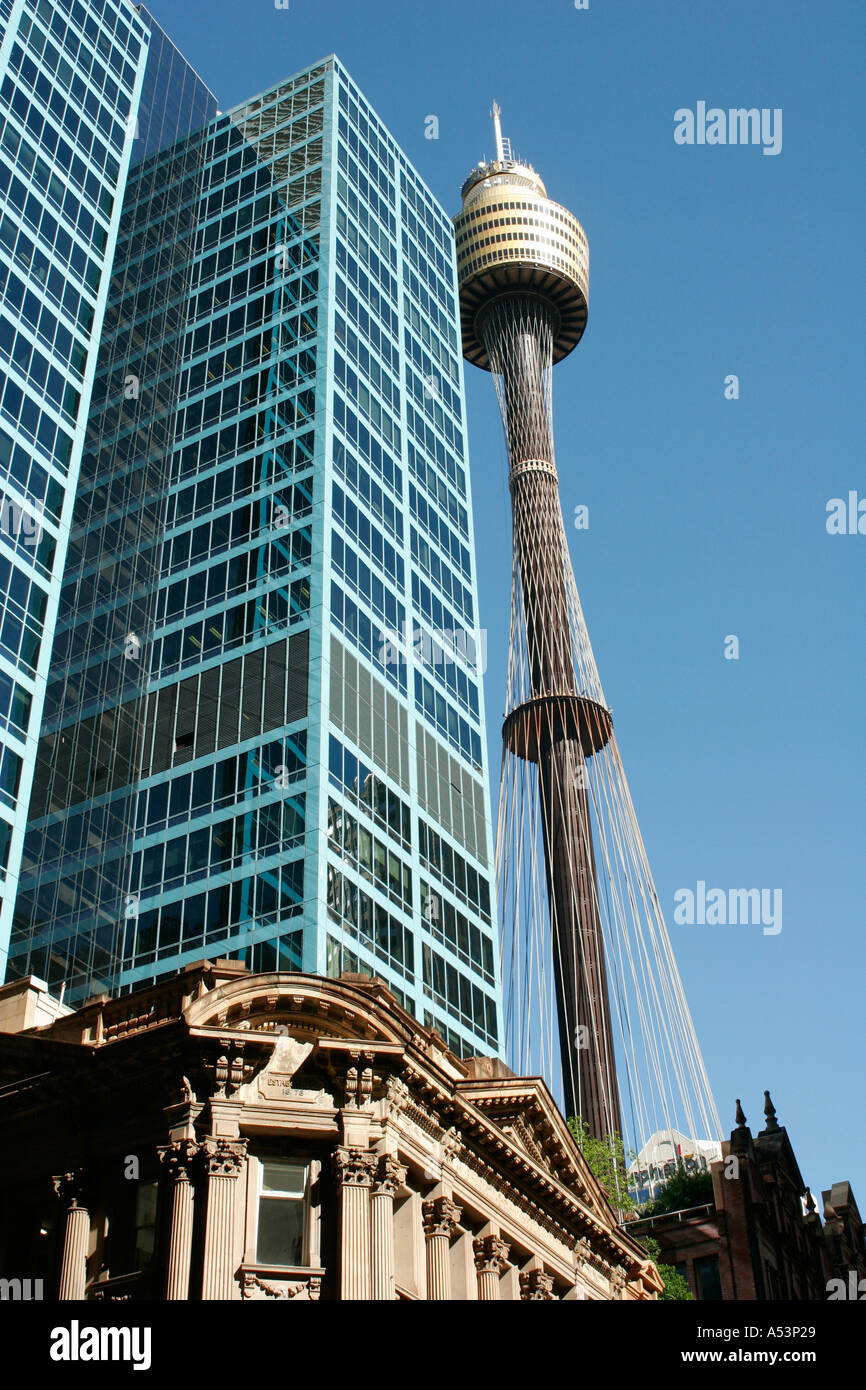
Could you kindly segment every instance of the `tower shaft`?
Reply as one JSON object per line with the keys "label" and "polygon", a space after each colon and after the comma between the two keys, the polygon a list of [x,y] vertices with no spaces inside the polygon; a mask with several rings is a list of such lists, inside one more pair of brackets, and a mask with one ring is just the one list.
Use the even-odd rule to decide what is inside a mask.
{"label": "tower shaft", "polygon": [[512,744],[516,729],[524,726],[518,742],[533,754],[537,772],[566,1113],[580,1115],[595,1138],[620,1131],[619,1104],[589,802],[584,741],[575,711],[580,706],[567,599],[568,555],[554,459],[551,387],[556,310],[549,302],[526,293],[506,293],[496,297],[479,317],[478,328],[496,380],[509,454],[515,569],[525,633],[530,699],[509,713],[505,746]]}

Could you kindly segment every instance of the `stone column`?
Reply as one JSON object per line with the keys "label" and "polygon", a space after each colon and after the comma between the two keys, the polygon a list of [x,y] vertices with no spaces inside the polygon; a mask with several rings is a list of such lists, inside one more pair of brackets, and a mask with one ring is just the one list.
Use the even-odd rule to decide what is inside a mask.
{"label": "stone column", "polygon": [[427,1299],[451,1301],[450,1252],[450,1241],[462,1214],[461,1209],[445,1196],[423,1202],[422,1208],[424,1229],[426,1240],[427,1270]]}
{"label": "stone column", "polygon": [[65,1205],[66,1217],[62,1258],[58,1294],[58,1300],[83,1300],[85,1296],[87,1250],[90,1231],[90,1212],[81,1202],[82,1172],[76,1171],[55,1176],[52,1181],[55,1194]]}
{"label": "stone column", "polygon": [[400,1165],[392,1155],[384,1154],[379,1159],[371,1193],[372,1271],[371,1297],[375,1300],[393,1301],[395,1297],[394,1255],[394,1197],[397,1190],[405,1181],[406,1169]]}
{"label": "stone column", "polygon": [[371,1261],[370,1200],[371,1183],[377,1166],[377,1155],[362,1148],[338,1146],[333,1154],[333,1172],[339,1192],[340,1212],[340,1300],[369,1300],[371,1296]]}
{"label": "stone column", "polygon": [[507,1260],[510,1246],[497,1235],[489,1235],[484,1237],[476,1238],[473,1242],[474,1255],[478,1281],[478,1301],[498,1300],[500,1295],[499,1281],[502,1270]]}
{"label": "stone column", "polygon": [[171,1195],[171,1224],[169,1249],[166,1272],[165,1297],[167,1301],[188,1300],[191,1263],[194,1211],[194,1199],[192,1181],[192,1167],[201,1151],[201,1146],[191,1140],[185,1139],[161,1148],[158,1153],[165,1169]]}
{"label": "stone column", "polygon": [[520,1295],[522,1300],[553,1300],[553,1277],[540,1269],[533,1269],[520,1273]]}
{"label": "stone column", "polygon": [[247,1139],[230,1140],[221,1138],[212,1138],[205,1141],[203,1148],[205,1171],[207,1175],[207,1197],[202,1300],[231,1300],[236,1293],[235,1276],[235,1222],[234,1218],[237,1180],[246,1160]]}

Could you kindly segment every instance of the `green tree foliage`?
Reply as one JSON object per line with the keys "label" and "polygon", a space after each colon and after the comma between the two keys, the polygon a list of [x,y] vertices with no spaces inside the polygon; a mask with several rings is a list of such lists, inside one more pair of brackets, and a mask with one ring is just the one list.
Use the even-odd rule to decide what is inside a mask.
{"label": "green tree foliage", "polygon": [[693,1301],[693,1296],[686,1280],[673,1266],[661,1262],[660,1257],[661,1253],[658,1241],[647,1235],[639,1238],[639,1242],[646,1250],[651,1259],[655,1262],[665,1287],[659,1297],[659,1301]]}
{"label": "green tree foliage", "polygon": [[594,1138],[590,1133],[588,1125],[579,1116],[568,1118],[567,1124],[590,1169],[603,1188],[613,1208],[626,1213],[635,1208],[635,1202],[629,1193],[623,1140],[617,1131],[603,1139]]}
{"label": "green tree foliage", "polygon": [[703,1206],[714,1202],[712,1176],[708,1170],[700,1170],[690,1173],[679,1167],[667,1181],[656,1199],[645,1206],[642,1211],[642,1216],[655,1216],[692,1207]]}

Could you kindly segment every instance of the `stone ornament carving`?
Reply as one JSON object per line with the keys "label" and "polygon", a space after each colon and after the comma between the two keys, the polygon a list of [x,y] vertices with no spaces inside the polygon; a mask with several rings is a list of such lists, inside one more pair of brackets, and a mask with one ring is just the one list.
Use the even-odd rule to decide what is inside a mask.
{"label": "stone ornament carving", "polygon": [[232,1140],[221,1138],[208,1138],[202,1146],[205,1171],[209,1177],[222,1177],[237,1178],[246,1160],[248,1142],[246,1138]]}
{"label": "stone ornament carving", "polygon": [[169,1181],[173,1184],[183,1181],[192,1181],[194,1167],[202,1152],[202,1146],[193,1140],[185,1139],[157,1149],[159,1160],[163,1165]]}
{"label": "stone ornament carving", "polygon": [[391,1109],[398,1110],[404,1109],[409,1099],[410,1094],[408,1086],[400,1077],[392,1076],[388,1081],[386,1089],[386,1098]]}
{"label": "stone ornament carving", "polygon": [[313,1049],[313,1043],[305,1043],[282,1031],[277,1037],[273,1050],[265,1065],[254,1077],[239,1088],[237,1099],[244,1102],[257,1103],[264,1101],[305,1101],[318,1106],[333,1107],[334,1097],[323,1089],[315,1090],[295,1088],[295,1075],[300,1071]]}
{"label": "stone ornament carving", "polygon": [[537,1301],[553,1299],[553,1276],[539,1269],[521,1272],[519,1278],[521,1300]]}
{"label": "stone ornament carving", "polygon": [[424,1201],[422,1205],[423,1224],[425,1235],[429,1238],[436,1236],[444,1236],[450,1240],[458,1225],[463,1210],[447,1197],[440,1197],[435,1199]]}
{"label": "stone ornament carving", "polygon": [[298,1298],[302,1301],[318,1301],[320,1296],[322,1275],[312,1274],[305,1279],[289,1281],[280,1288],[268,1283],[250,1271],[243,1271],[240,1277],[242,1299],[264,1300],[269,1298],[281,1300]]}
{"label": "stone ornament carving", "polygon": [[592,1261],[593,1253],[591,1245],[589,1241],[586,1237],[581,1237],[575,1244],[574,1250],[576,1261],[578,1266],[582,1266]]}
{"label": "stone ornament carving", "polygon": [[372,1191],[374,1196],[387,1196],[394,1197],[405,1181],[407,1170],[391,1154],[384,1154],[379,1157],[374,1179]]}
{"label": "stone ornament carving", "polygon": [[628,1279],[626,1271],[619,1267],[613,1267],[610,1272],[609,1279],[614,1299],[622,1299]]}
{"label": "stone ornament carving", "polygon": [[452,1161],[463,1151],[463,1136],[460,1130],[452,1126],[442,1134],[440,1142],[443,1160]]}
{"label": "stone ornament carving", "polygon": [[376,1154],[359,1148],[339,1146],[335,1149],[332,1162],[334,1176],[338,1186],[353,1187],[370,1187],[377,1167],[378,1159]]}
{"label": "stone ornament carving", "polygon": [[349,1054],[351,1062],[345,1073],[345,1104],[347,1108],[361,1108],[372,1100],[374,1076],[373,1069],[374,1056],[373,1052],[357,1050]]}
{"label": "stone ornament carving", "polygon": [[[213,1081],[213,1093],[216,1098],[228,1098],[249,1080],[254,1070],[254,1063],[244,1057],[246,1042],[223,1038],[218,1041],[222,1050],[215,1060],[206,1060],[204,1064],[205,1070],[211,1074]],[[220,1022],[224,1025],[224,1019]]]}
{"label": "stone ornament carving", "polygon": [[489,1273],[499,1276],[506,1265],[510,1248],[509,1244],[496,1234],[473,1239],[473,1246],[474,1258],[477,1271],[482,1274]]}

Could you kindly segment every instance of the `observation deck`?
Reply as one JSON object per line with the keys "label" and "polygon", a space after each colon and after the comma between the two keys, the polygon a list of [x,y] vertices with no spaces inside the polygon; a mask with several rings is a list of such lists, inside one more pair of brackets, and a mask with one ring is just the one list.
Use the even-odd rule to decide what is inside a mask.
{"label": "observation deck", "polygon": [[547,197],[544,183],[532,167],[511,157],[510,143],[501,136],[497,107],[493,107],[497,138],[497,158],[478,165],[462,186],[462,209],[454,219],[464,356],[475,365],[490,371],[488,356],[477,327],[477,314],[500,294],[528,293],[545,299],[554,306],[559,319],[554,333],[553,362],[558,362],[575,348],[585,330],[588,308],[589,253],[586,235],[576,216]]}

